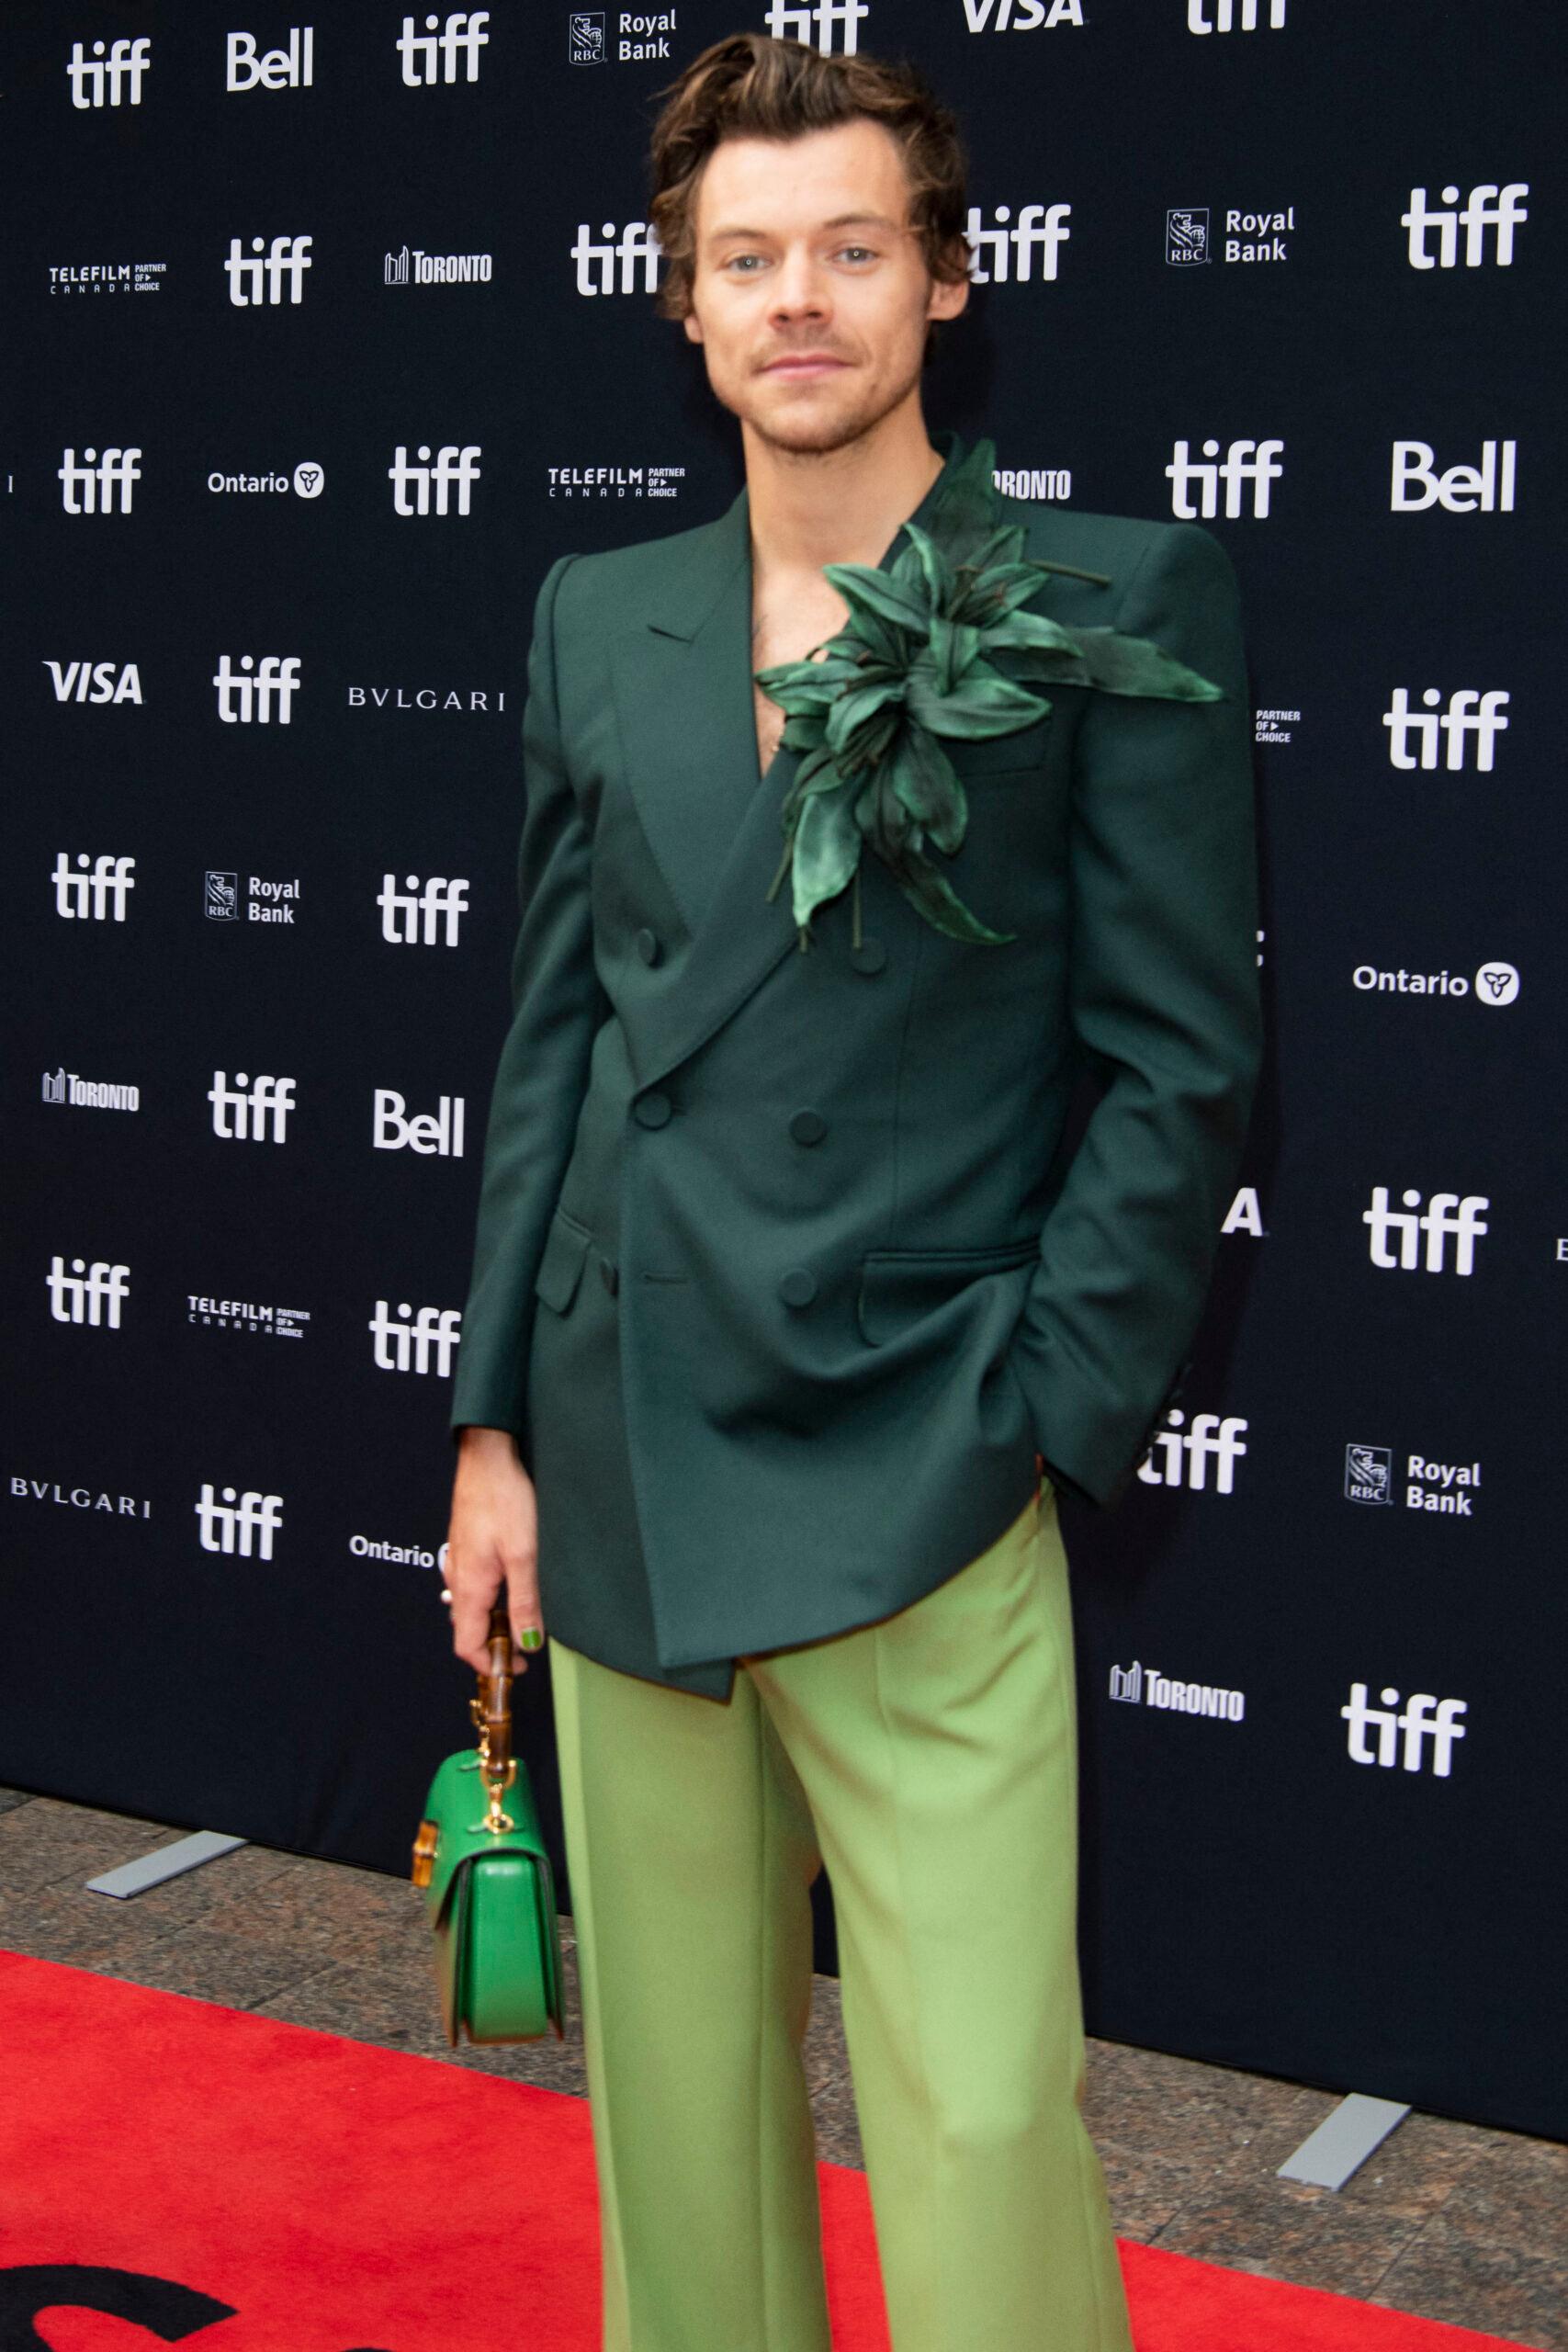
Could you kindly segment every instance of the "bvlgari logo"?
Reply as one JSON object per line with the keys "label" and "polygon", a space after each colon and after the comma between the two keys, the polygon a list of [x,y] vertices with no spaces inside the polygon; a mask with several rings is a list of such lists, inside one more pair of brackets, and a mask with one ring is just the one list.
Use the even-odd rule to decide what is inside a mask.
{"label": "bvlgari logo", "polygon": [[411,713],[500,716],[506,711],[505,687],[480,688],[448,685],[351,684],[347,690],[347,707],[391,715]]}

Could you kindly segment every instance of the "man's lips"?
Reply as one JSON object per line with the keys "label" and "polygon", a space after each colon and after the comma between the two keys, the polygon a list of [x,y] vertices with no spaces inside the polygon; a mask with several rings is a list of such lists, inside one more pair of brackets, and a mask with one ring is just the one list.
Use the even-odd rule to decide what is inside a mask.
{"label": "man's lips", "polygon": [[848,364],[832,355],[789,355],[767,365],[764,371],[784,377],[802,377],[829,373]]}

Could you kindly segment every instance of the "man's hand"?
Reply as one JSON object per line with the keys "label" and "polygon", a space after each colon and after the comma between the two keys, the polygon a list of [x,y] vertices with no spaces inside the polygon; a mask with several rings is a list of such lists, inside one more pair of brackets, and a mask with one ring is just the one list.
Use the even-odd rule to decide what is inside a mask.
{"label": "man's hand", "polygon": [[477,1672],[489,1672],[488,1635],[491,1607],[505,1584],[516,1674],[525,1672],[527,1658],[521,1643],[525,1631],[544,1634],[537,1583],[537,1532],[535,1487],[519,1459],[511,1431],[471,1425],[460,1430],[447,1545],[446,1577],[455,1654]]}

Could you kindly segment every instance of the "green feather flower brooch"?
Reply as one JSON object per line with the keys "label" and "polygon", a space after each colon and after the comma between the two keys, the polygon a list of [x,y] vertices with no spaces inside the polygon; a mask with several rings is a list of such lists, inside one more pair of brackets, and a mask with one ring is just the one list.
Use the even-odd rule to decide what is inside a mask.
{"label": "green feather flower brooch", "polygon": [[1051,702],[1025,683],[1095,687],[1111,694],[1198,702],[1224,699],[1223,691],[1149,642],[1103,628],[1072,629],[1022,608],[1053,573],[1109,584],[1104,576],[1024,557],[1025,526],[1000,524],[993,443],[984,439],[952,469],[931,508],[929,531],[906,521],[906,545],[888,571],[859,564],[829,564],[823,571],[851,608],[847,626],[804,660],[755,672],[755,684],[787,714],[781,745],[803,755],[783,808],[785,850],[767,895],[771,900],[790,871],[794,914],[805,949],[813,911],[853,884],[853,944],[860,945],[860,856],[864,842],[881,857],[915,909],[942,933],[973,944],[1004,944],[1017,935],[990,928],[966,908],[927,853],[928,843],[950,857],[963,844],[968,818],[965,787],[942,744],[1013,734],[1049,714]]}

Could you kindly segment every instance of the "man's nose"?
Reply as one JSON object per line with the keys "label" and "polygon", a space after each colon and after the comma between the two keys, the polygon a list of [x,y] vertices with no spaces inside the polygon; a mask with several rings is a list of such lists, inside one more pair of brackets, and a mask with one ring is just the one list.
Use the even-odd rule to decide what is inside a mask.
{"label": "man's nose", "polygon": [[791,252],[782,259],[772,292],[771,312],[775,318],[822,317],[831,308],[825,277],[816,260],[807,253]]}

